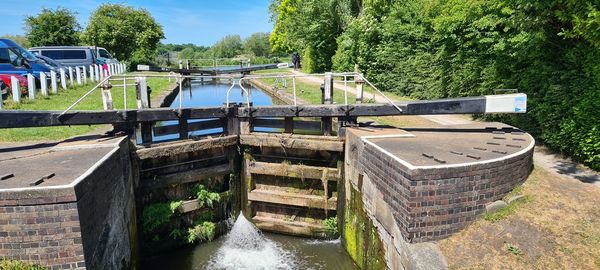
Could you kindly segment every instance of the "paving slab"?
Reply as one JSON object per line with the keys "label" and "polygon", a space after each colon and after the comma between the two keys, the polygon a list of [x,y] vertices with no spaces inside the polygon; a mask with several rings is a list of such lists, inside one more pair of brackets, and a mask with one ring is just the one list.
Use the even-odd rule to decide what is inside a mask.
{"label": "paving slab", "polygon": [[499,123],[476,123],[465,125],[457,125],[450,128],[426,128],[408,129],[388,128],[380,129],[374,128],[367,131],[363,129],[351,130],[359,135],[366,142],[410,166],[419,167],[463,165],[507,158],[528,150],[534,145],[534,140],[530,135],[512,127]]}
{"label": "paving slab", "polygon": [[115,137],[89,136],[83,136],[59,142],[51,143],[35,143],[31,144],[21,143],[10,144],[6,143],[0,144],[0,190],[5,189],[66,185],[76,180],[110,152],[117,147],[121,138]]}

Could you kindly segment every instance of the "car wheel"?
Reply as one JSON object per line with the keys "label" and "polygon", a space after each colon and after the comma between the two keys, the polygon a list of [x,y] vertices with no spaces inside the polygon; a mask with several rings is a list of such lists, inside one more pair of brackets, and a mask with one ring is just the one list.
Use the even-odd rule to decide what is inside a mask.
{"label": "car wheel", "polygon": [[2,99],[3,100],[7,99],[9,94],[9,90],[8,86],[3,83],[5,82],[0,81],[0,91]]}

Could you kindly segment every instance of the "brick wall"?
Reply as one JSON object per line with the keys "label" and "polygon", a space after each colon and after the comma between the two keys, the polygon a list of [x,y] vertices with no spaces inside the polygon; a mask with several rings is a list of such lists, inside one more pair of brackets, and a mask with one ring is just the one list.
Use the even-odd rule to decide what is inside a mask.
{"label": "brick wall", "polygon": [[52,269],[127,269],[134,265],[137,236],[133,187],[133,180],[128,140],[122,139],[115,150],[90,173],[74,185],[66,186],[0,190],[0,258],[5,258],[36,263]]}
{"label": "brick wall", "polygon": [[18,260],[42,263],[52,269],[84,269],[85,266],[78,211],[76,202],[64,202],[52,204],[30,205],[14,200],[0,200],[0,257]]}
{"label": "brick wall", "polygon": [[533,148],[521,155],[507,159],[494,162],[446,168],[422,168],[410,169],[391,157],[369,144],[362,144],[357,137],[348,139],[355,150],[347,156],[347,163],[357,168],[358,173],[368,176],[383,195],[385,202],[391,207],[393,216],[406,240],[410,242],[421,242],[442,239],[460,230],[475,220],[477,216],[485,212],[485,206],[493,201],[500,200],[518,184],[524,181],[531,171],[533,164]]}

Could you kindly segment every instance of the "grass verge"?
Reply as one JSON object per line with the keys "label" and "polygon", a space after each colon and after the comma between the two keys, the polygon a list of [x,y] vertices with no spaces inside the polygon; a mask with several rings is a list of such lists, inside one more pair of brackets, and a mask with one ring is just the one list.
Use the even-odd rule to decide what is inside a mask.
{"label": "grass verge", "polygon": [[[27,98],[23,98],[20,103],[15,103],[11,100],[5,100],[4,105],[4,110],[65,110],[76,101],[96,85],[90,82],[82,86],[76,86],[66,89],[60,89],[57,94],[51,94],[45,98],[39,93],[34,101]],[[25,128],[13,129],[0,129],[0,142],[44,141],[53,141],[65,139],[74,136],[91,132],[99,127],[97,126],[60,126],[56,127]],[[98,88],[71,110],[103,110],[101,94]],[[148,78],[147,82],[152,91],[152,96],[155,96],[168,89],[171,84],[166,78]],[[125,109],[125,98],[122,87],[115,87],[112,91],[113,102],[115,109]],[[135,89],[132,85],[127,88],[127,109],[136,108],[136,98]]]}
{"label": "grass verge", "polygon": [[514,191],[513,195],[520,194],[526,197],[514,202],[506,208],[492,215],[485,215],[466,229],[438,243],[447,260],[451,269],[596,269],[600,268],[600,200],[600,190],[585,183],[552,174],[542,169],[536,168],[525,183]]}

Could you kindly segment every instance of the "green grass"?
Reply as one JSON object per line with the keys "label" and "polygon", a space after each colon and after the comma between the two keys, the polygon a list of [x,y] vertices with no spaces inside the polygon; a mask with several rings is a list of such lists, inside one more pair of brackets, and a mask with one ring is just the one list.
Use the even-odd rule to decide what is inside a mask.
{"label": "green grass", "polygon": [[513,202],[509,204],[505,207],[495,212],[491,213],[487,213],[483,215],[483,218],[487,221],[494,223],[505,219],[516,213],[518,209],[522,208],[524,205],[528,204],[531,200],[529,196],[524,196],[524,197]]}
{"label": "green grass", "polygon": [[47,268],[34,264],[24,262],[12,260],[8,260],[0,258],[0,269],[3,270],[42,270],[47,269]]}
{"label": "green grass", "polygon": [[[54,110],[61,111],[66,109],[96,85],[97,84],[91,82],[86,85],[65,89],[59,89],[58,94],[51,94],[45,97],[40,94],[36,95],[36,100],[30,100],[27,98],[22,98],[20,103],[14,103],[10,97],[4,101],[4,110]],[[88,133],[98,128],[98,126],[62,126],[58,127],[25,128],[15,129],[0,129],[0,141],[7,142],[34,141],[49,141],[62,140],[74,136]],[[103,110],[103,107],[100,89],[96,89],[94,92],[84,99],[76,106],[71,110]],[[170,84],[166,78],[147,78],[148,84],[152,91],[152,96],[155,96],[168,89]],[[111,92],[115,109],[125,109],[124,101],[123,87],[114,87]],[[127,109],[132,109],[136,108],[136,101],[135,88],[132,86],[127,86]],[[120,84],[114,81],[113,84]]]}
{"label": "green grass", "polygon": [[[321,98],[320,83],[311,83],[303,82],[298,79],[296,83],[297,89],[297,96],[313,104],[320,104]],[[369,85],[365,84],[364,88],[363,99],[365,103],[369,102],[373,102],[373,95],[382,96]],[[256,75],[279,74],[283,74],[288,75],[292,73],[292,69],[275,69],[273,70],[264,70],[253,72]],[[344,91],[335,88],[334,95],[334,102],[338,104],[345,104]],[[410,98],[396,94],[392,92],[384,92],[385,96],[394,101],[410,101]],[[293,88],[291,79],[288,79],[287,86],[285,89],[287,93],[293,93]],[[352,93],[348,93],[348,103],[351,104],[355,103],[355,95]],[[269,79],[259,79],[269,85],[274,85],[275,79]],[[348,82],[347,85],[350,90],[357,86],[354,82]]]}

